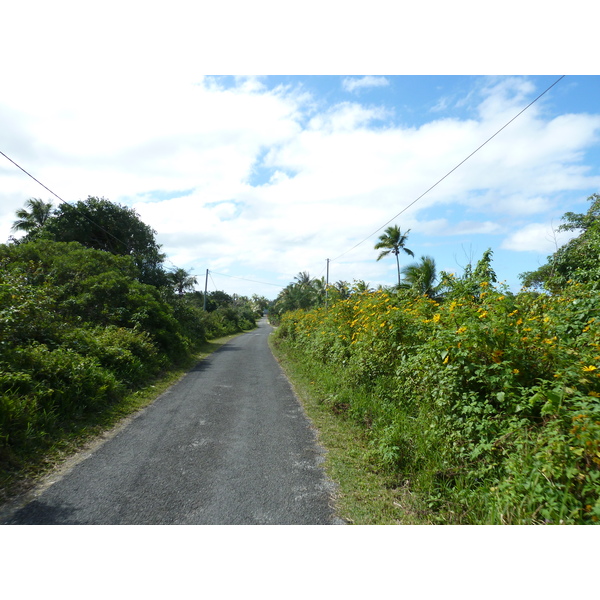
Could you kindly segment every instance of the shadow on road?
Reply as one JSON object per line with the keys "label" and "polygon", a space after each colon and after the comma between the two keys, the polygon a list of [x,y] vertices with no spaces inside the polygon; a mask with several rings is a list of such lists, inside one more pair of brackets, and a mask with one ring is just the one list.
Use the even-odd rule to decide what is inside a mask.
{"label": "shadow on road", "polygon": [[42,525],[65,524],[81,524],[71,518],[74,513],[74,509],[49,505],[39,501],[35,500],[15,513],[5,524],[10,525]]}

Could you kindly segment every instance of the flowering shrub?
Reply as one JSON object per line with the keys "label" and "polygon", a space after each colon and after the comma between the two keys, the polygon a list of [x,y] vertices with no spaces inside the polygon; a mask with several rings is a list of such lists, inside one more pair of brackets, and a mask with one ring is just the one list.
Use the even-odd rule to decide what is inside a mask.
{"label": "flowering shrub", "polygon": [[377,464],[407,480],[444,522],[564,523],[594,523],[600,516],[600,302],[596,292],[582,285],[569,287],[560,297],[523,292],[515,296],[483,280],[475,293],[453,293],[440,303],[404,292],[399,294],[383,292],[356,294],[328,308],[284,314],[277,338],[335,372],[340,389],[353,390],[344,394],[343,412],[367,426]]}

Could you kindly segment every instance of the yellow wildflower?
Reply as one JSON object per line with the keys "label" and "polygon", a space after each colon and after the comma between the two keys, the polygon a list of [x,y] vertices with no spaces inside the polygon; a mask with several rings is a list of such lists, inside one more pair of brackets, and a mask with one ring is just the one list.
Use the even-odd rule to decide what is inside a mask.
{"label": "yellow wildflower", "polygon": [[588,366],[584,366],[583,369],[584,372],[591,372],[596,370],[597,368],[596,366],[592,365]]}

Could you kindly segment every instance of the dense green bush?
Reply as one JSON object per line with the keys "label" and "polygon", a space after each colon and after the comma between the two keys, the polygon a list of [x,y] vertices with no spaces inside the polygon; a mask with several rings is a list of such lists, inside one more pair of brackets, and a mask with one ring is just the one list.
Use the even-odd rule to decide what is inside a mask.
{"label": "dense green bush", "polygon": [[559,523],[595,523],[600,516],[600,298],[594,288],[576,284],[557,297],[524,292],[514,296],[486,281],[467,286],[459,280],[443,303],[405,293],[359,293],[329,308],[309,312],[297,311],[284,314],[276,339],[334,373],[340,386],[324,403],[365,425],[371,441],[373,459],[380,468],[396,474],[400,481],[407,481],[440,522]]}
{"label": "dense green bush", "polygon": [[160,288],[140,282],[139,271],[131,257],[116,255],[104,250],[85,247],[76,242],[55,242],[43,239],[0,246],[0,457],[35,446],[43,439],[69,427],[69,423],[119,400],[128,392],[145,385],[165,370],[190,358],[207,339],[238,332],[255,326],[253,313],[244,306],[232,307],[223,306],[211,313],[204,312],[191,295],[178,295],[168,287]]}
{"label": "dense green bush", "polygon": [[71,330],[64,335],[62,341],[63,347],[71,349],[84,356],[95,358],[101,366],[114,373],[117,378],[128,386],[133,387],[148,380],[163,368],[168,367],[168,362],[165,356],[161,355],[157,347],[153,342],[151,336],[146,332],[111,325],[106,327],[99,326],[88,328],[78,328]]}
{"label": "dense green bush", "polygon": [[123,394],[124,388],[115,375],[101,366],[95,358],[79,354],[71,349],[59,348],[52,350],[41,344],[33,344],[22,348],[15,349],[3,355],[0,374],[0,393],[2,400],[0,419],[0,439],[6,447],[25,446],[42,438],[68,420],[79,417],[89,411],[116,400]]}

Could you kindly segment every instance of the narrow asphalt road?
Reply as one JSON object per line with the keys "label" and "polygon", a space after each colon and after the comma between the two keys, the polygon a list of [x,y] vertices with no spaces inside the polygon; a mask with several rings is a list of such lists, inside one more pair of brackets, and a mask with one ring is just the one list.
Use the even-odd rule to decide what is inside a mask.
{"label": "narrow asphalt road", "polygon": [[121,430],[51,484],[38,491],[31,501],[3,519],[4,524],[341,524],[331,507],[334,486],[321,469],[323,456],[310,425],[284,374],[268,348],[267,339],[272,329],[263,318],[257,329],[234,339],[204,360]]}

